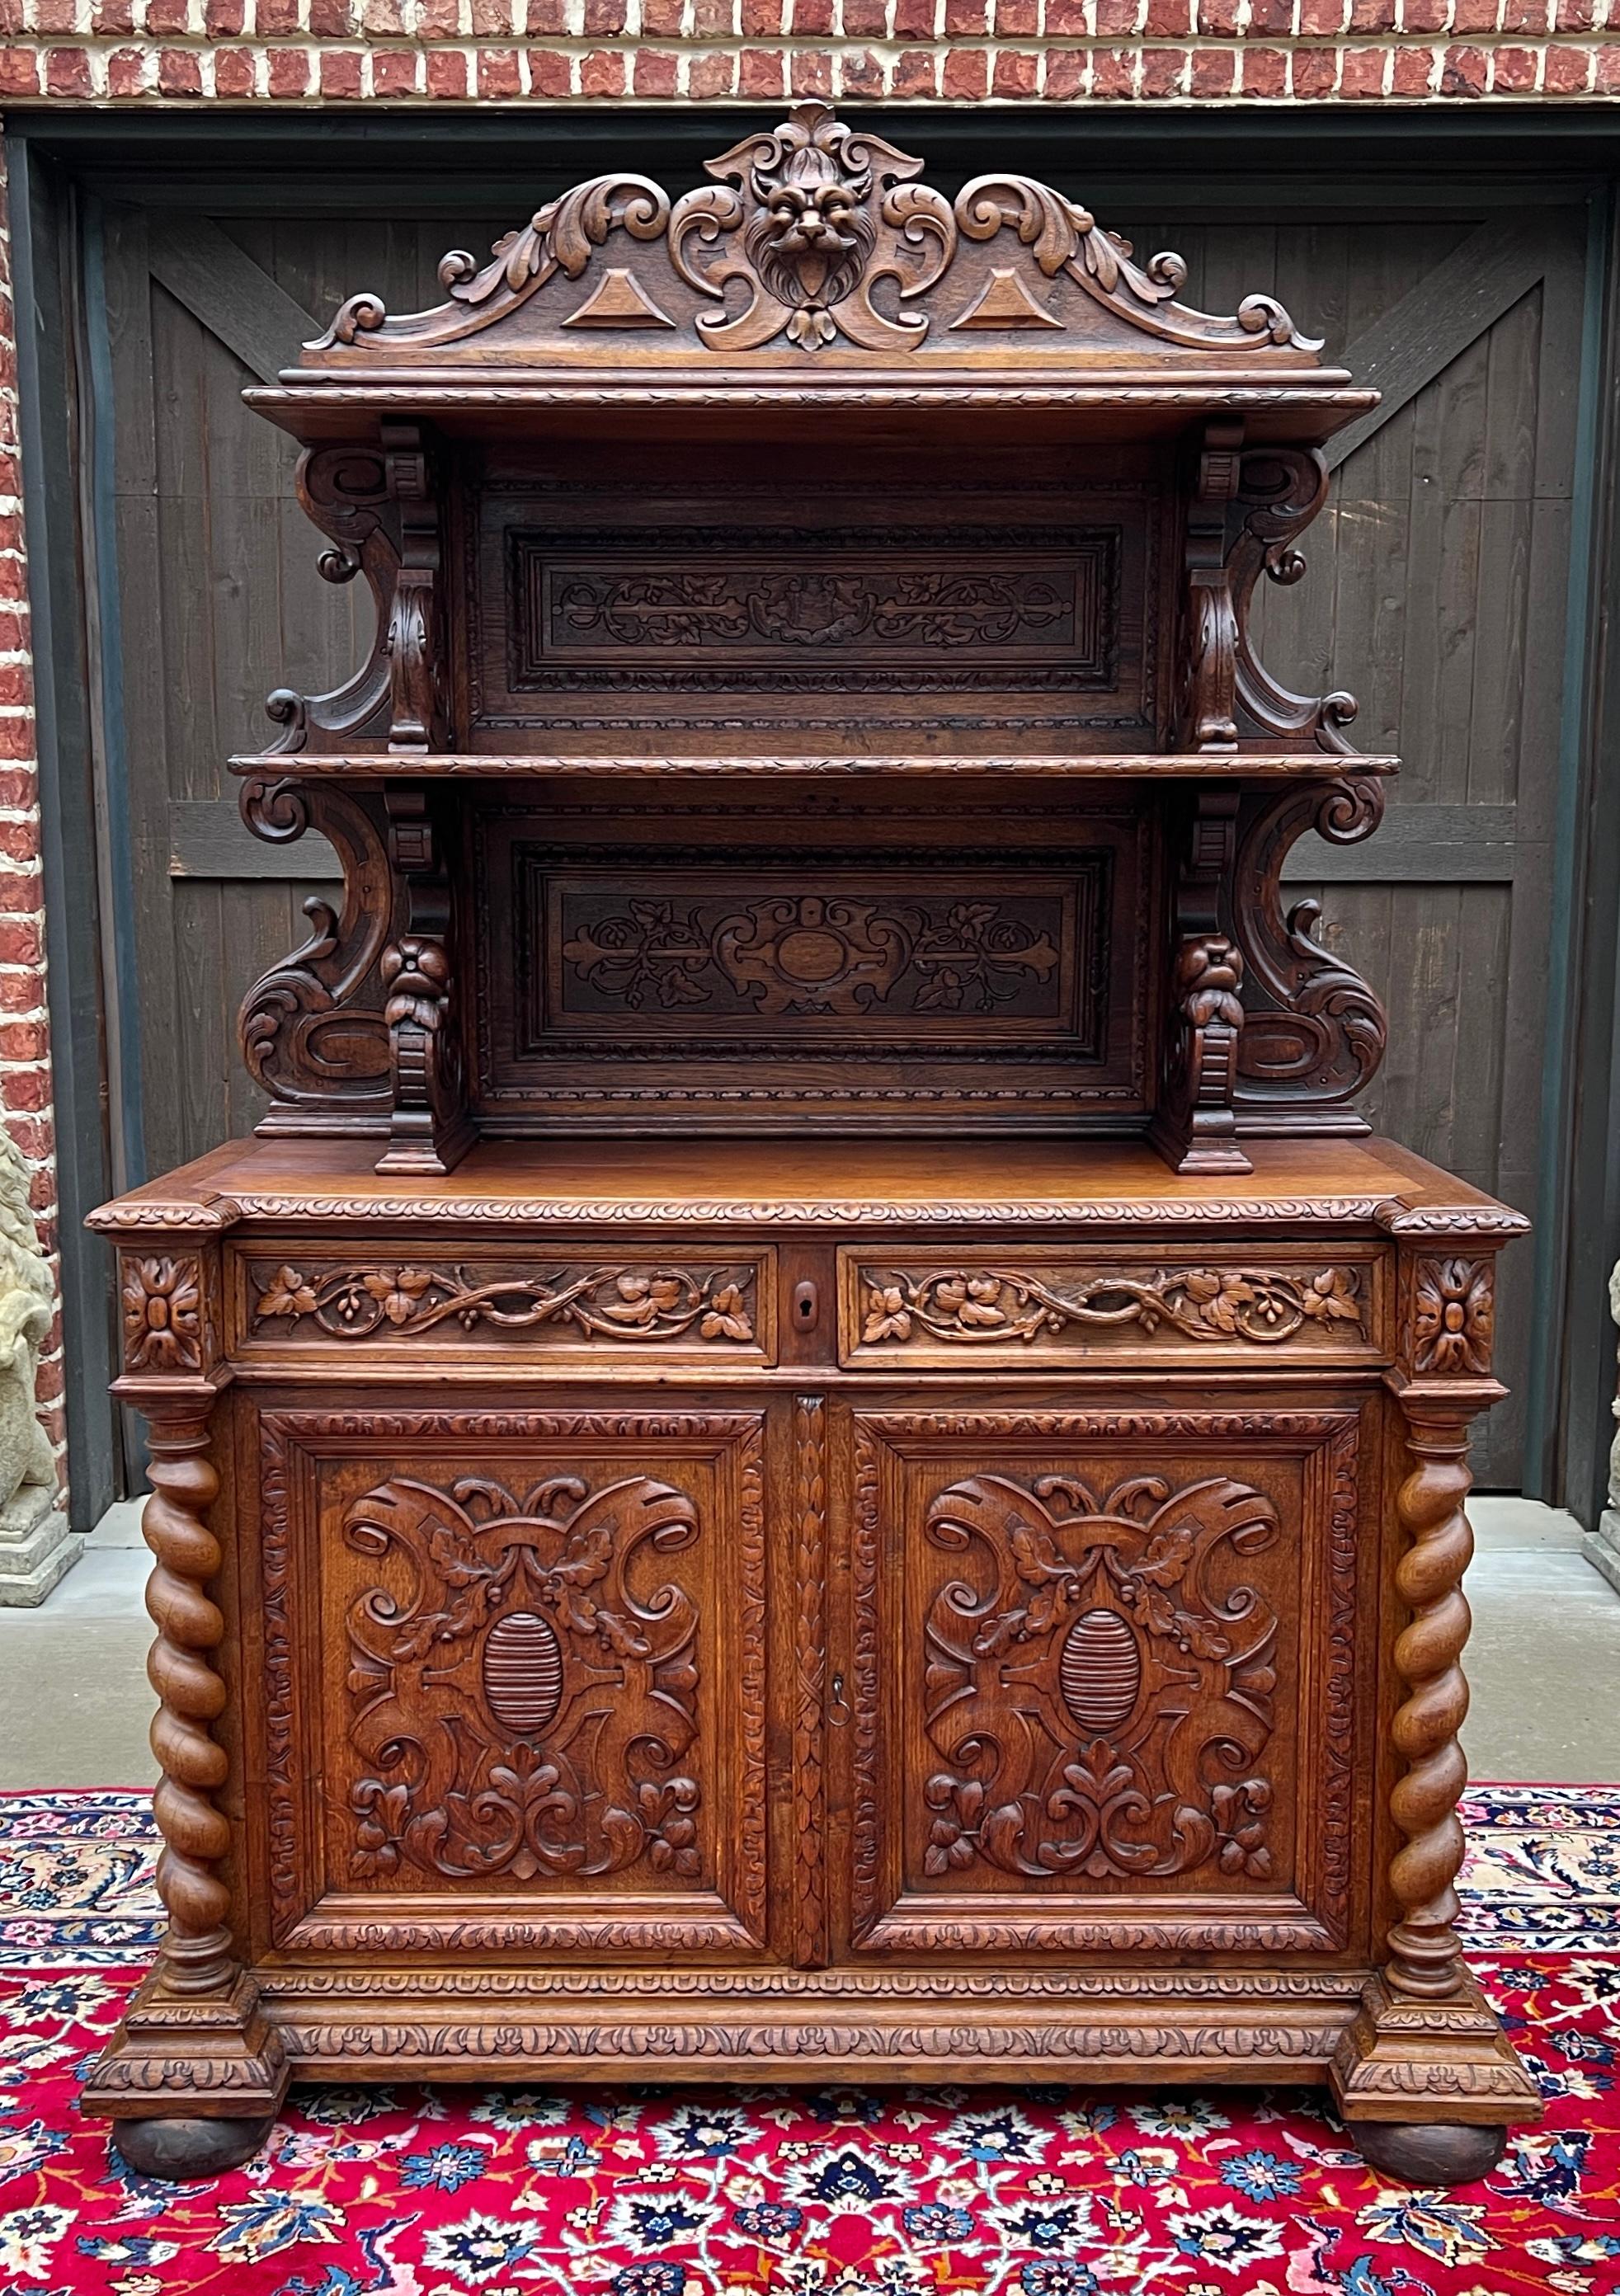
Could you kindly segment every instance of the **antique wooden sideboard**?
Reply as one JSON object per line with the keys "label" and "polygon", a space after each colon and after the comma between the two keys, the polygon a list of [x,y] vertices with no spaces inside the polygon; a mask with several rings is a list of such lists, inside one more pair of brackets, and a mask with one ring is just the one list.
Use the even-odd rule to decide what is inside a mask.
{"label": "antique wooden sideboard", "polygon": [[125,1397],[150,1420],[162,1953],[85,2089],[134,2167],[183,2177],[246,2157],[294,2077],[1323,2082],[1370,2158],[1428,2184],[1479,2174],[1538,2099],[1462,1962],[1456,1930],[1468,1422],[1492,1401],[1493,1262],[1522,1218],[1369,1134],[1352,1105],[1385,1046],[1377,1000],[1279,884],[1298,837],[1368,835],[1395,761],[1350,750],[1351,697],[1290,693],[1258,658],[1256,592],[1304,573],[1295,540],[1325,500],[1324,439],[1374,403],[1262,293],[1220,318],[1181,305],[1180,258],[1139,258],[1072,199],[1012,176],[931,190],[917,161],[810,104],[722,156],[678,199],[637,175],[604,176],[546,205],[481,263],[450,253],[439,308],[396,318],[362,292],[256,406],[304,444],[300,485],[333,582],[365,579],[379,618],[370,659],[335,693],[273,694],[274,746],[237,764],[247,823],[272,841],[322,832],[343,860],[341,906],[310,901],[310,938],[247,992],[241,1043],[271,1111],[258,1131],[95,1215],[121,1256]]}

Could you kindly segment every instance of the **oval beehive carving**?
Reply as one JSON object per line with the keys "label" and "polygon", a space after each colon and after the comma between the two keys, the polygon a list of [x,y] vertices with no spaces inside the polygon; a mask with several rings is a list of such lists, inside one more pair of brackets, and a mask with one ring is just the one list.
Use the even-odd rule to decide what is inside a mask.
{"label": "oval beehive carving", "polygon": [[544,1731],[556,1715],[563,1692],[563,1660],[557,1636],[547,1619],[530,1611],[518,1611],[499,1620],[490,1629],[484,1644],[481,1666],[485,1700],[497,1722],[517,1737],[531,1737]]}
{"label": "oval beehive carving", "polygon": [[1072,1625],[1062,1649],[1058,1678],[1064,1702],[1079,1729],[1089,1734],[1105,1733],[1122,1725],[1133,1710],[1141,1685],[1142,1664],[1139,1643],[1128,1623],[1114,1611],[1098,1608],[1085,1613]]}

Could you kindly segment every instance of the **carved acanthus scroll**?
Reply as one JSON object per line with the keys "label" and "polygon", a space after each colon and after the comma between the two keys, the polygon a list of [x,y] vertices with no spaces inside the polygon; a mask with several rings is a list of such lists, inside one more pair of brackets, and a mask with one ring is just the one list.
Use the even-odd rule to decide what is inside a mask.
{"label": "carved acanthus scroll", "polygon": [[1188,496],[1185,537],[1186,616],[1182,742],[1185,748],[1214,753],[1237,748],[1236,695],[1237,657],[1240,636],[1227,551],[1228,507],[1238,494],[1243,430],[1241,421],[1207,423],[1196,459]]}
{"label": "carved acanthus scroll", "polygon": [[588,281],[585,296],[563,311],[553,299],[523,324],[527,340],[555,330],[614,329],[723,357],[770,346],[781,356],[813,356],[835,346],[903,357],[922,346],[969,354],[979,332],[1057,340],[1074,329],[1075,291],[1103,313],[1166,346],[1246,352],[1257,365],[1310,365],[1321,345],[1303,337],[1273,296],[1250,294],[1229,318],[1203,314],[1176,301],[1188,266],[1170,251],[1137,263],[1131,245],[1068,196],[1018,175],[983,175],[951,200],[917,180],[925,163],[810,102],[704,165],[711,182],[674,201],[653,180],[624,173],[596,177],[538,209],[524,226],[497,241],[486,263],[457,250],[439,268],[449,300],[434,309],[391,318],[374,292],[352,296],[307,355],[304,367],[348,372],[460,341],[516,316],[555,283]]}

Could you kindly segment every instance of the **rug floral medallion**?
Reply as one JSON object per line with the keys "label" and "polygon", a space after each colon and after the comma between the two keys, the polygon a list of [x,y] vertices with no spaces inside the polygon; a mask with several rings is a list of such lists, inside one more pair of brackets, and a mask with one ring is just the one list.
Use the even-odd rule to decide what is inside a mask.
{"label": "rug floral medallion", "polygon": [[1620,1788],[1509,1786],[1471,1792],[1468,1913],[1471,1960],[1546,2094],[1545,2124],[1519,2136],[1490,2177],[1445,2193],[1394,2185],[1363,2166],[1316,2092],[892,2089],[300,2088],[255,2161],[209,2184],[171,2188],[127,2173],[74,2106],[77,2085],[154,1946],[158,1927],[147,1798],[136,1792],[41,1792],[0,1797],[0,2290],[36,2296],[1620,2296]]}

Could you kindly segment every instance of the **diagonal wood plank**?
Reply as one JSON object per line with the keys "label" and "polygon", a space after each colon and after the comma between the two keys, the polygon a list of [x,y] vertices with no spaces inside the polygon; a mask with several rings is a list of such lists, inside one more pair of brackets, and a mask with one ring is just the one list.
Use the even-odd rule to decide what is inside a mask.
{"label": "diagonal wood plank", "polygon": [[1544,275],[1548,260],[1545,242],[1528,224],[1506,230],[1489,218],[1377,321],[1345,348],[1340,361],[1361,384],[1371,384],[1384,394],[1380,406],[1330,439],[1325,451],[1328,468],[1336,469],[1536,284]]}
{"label": "diagonal wood plank", "polygon": [[148,226],[151,269],[160,283],[262,381],[273,381],[280,369],[296,362],[300,345],[321,332],[319,324],[209,218],[165,212],[152,214]]}

